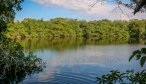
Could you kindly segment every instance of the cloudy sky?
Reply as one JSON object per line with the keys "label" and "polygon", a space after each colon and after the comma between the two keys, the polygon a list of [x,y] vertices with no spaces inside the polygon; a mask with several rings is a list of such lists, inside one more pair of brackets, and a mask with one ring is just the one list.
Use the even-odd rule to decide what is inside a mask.
{"label": "cloudy sky", "polygon": [[117,9],[117,4],[115,4],[112,2],[103,2],[97,3],[94,7],[90,7],[95,3],[96,0],[25,0],[22,4],[22,11],[17,12],[15,20],[23,20],[25,18],[30,18],[39,19],[43,18],[44,20],[48,20],[54,18],[62,17],[67,18],[71,18],[83,20],[93,20],[108,19],[112,20],[119,19],[123,20],[136,19],[146,19],[146,14],[142,13],[139,13],[135,15],[137,16],[133,16],[132,12],[134,11],[132,10],[127,8],[121,7],[124,13],[122,14],[120,9],[118,7]]}

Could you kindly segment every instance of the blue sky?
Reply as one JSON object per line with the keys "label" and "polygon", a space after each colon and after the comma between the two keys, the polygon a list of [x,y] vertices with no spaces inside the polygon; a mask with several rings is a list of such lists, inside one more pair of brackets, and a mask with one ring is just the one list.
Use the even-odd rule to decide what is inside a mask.
{"label": "blue sky", "polygon": [[[83,20],[91,20],[108,19],[112,19],[110,20],[119,19],[130,19],[125,16],[114,11],[120,11],[117,9],[113,11],[115,12],[112,12],[116,5],[112,4],[103,3],[105,4],[103,5],[101,5],[101,3],[98,4],[92,8],[89,6],[93,4],[95,0],[24,0],[24,2],[22,4],[22,10],[16,13],[16,16],[15,21],[18,20],[23,20],[25,18],[41,19],[42,17],[45,20],[47,20],[60,17],[67,18],[71,18]],[[146,15],[144,14],[140,15],[142,14],[138,15],[131,18],[141,18],[146,17]],[[127,10],[129,11],[129,9],[125,9]],[[127,12],[126,10],[125,12]],[[132,12],[131,10],[130,12]],[[129,14],[129,12],[127,13]],[[131,14],[132,16],[132,13]]]}
{"label": "blue sky", "polygon": [[88,16],[84,15],[79,12],[78,12],[68,9],[60,7],[56,7],[54,6],[50,7],[44,6],[38,3],[36,3],[30,0],[26,0],[22,3],[21,7],[22,5],[22,10],[17,12],[16,15],[15,21],[16,20],[23,20],[25,18],[30,18],[39,19],[43,18],[45,20],[49,20],[49,19],[61,17],[68,18],[80,19],[84,20],[88,19],[89,20],[93,18],[93,17]]}

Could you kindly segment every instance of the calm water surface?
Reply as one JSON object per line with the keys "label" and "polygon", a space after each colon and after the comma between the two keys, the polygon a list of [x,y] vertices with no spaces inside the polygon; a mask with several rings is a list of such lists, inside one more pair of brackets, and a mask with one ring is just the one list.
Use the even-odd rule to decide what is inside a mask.
{"label": "calm water surface", "polygon": [[143,47],[146,47],[145,45],[135,44],[128,44],[125,42],[112,42],[106,41],[86,40],[86,41],[82,39],[48,39],[30,39],[32,40],[27,40],[19,41],[25,49],[27,51],[31,51],[39,57],[42,58],[45,63],[46,68],[44,68],[43,72],[37,73],[39,74],[34,74],[30,77],[26,77],[26,79],[20,83],[25,84],[29,84],[36,83],[40,84],[44,83],[49,84],[97,84],[96,81],[96,77],[101,75],[106,74],[111,70],[119,70],[122,72],[127,70],[128,69],[133,69],[137,71],[144,69],[140,67],[139,61],[134,60],[130,62],[128,62],[129,57],[134,50],[139,49]]}

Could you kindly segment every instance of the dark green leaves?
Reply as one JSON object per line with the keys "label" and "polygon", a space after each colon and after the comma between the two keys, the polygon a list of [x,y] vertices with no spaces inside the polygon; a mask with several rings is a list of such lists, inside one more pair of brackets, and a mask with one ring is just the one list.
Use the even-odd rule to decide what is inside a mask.
{"label": "dark green leaves", "polygon": [[135,72],[134,70],[127,70],[126,72],[122,73],[120,71],[116,70],[111,70],[109,74],[103,75],[101,77],[97,77],[97,82],[100,84],[145,84],[146,82],[146,70],[143,70],[139,72]]}
{"label": "dark green leaves", "polygon": [[21,45],[10,39],[9,39],[2,35],[0,35],[0,81],[1,79],[0,83],[5,84],[19,84],[17,83],[23,80],[24,80],[25,76],[31,75],[31,74],[40,72],[41,70],[42,72],[43,66],[42,61],[41,59],[36,57],[32,52],[27,55],[25,55],[23,49]]}
{"label": "dark green leaves", "polygon": [[141,51],[143,54],[146,54],[146,48],[142,48]]}
{"label": "dark green leaves", "polygon": [[142,55],[137,55],[137,60],[139,60],[141,56]]}
{"label": "dark green leaves", "polygon": [[146,48],[141,48],[143,49],[134,51],[132,55],[130,56],[129,61],[131,61],[135,56],[137,60],[140,60],[140,64],[143,68],[144,63],[145,65],[146,57]]}
{"label": "dark green leaves", "polygon": [[143,68],[143,66],[146,60],[146,56],[145,56],[141,58],[140,63]]}
{"label": "dark green leaves", "polygon": [[22,0],[0,0],[0,33],[6,30],[7,29],[6,24],[9,22],[14,20],[15,15],[15,11],[17,11],[21,10],[21,6],[19,5],[24,1]]}
{"label": "dark green leaves", "polygon": [[[136,52],[135,50],[131,56],[130,55],[129,62],[136,54],[136,56],[142,54],[141,53],[141,51],[140,50],[136,50]],[[139,57],[140,56],[138,56],[138,57]]]}
{"label": "dark green leaves", "polygon": [[106,75],[102,75],[101,77],[97,77],[97,79],[98,83],[103,84],[114,84],[118,82],[119,83],[123,83],[123,78],[125,74],[126,73],[121,73],[117,70],[113,70],[111,71],[110,72],[110,73]]}

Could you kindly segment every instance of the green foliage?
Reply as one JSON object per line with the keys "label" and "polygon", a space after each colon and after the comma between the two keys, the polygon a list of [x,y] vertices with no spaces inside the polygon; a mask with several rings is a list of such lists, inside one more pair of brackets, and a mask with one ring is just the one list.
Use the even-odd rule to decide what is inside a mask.
{"label": "green foliage", "polygon": [[6,33],[7,37],[12,38],[22,38],[20,39],[35,37],[47,37],[51,38],[58,37],[60,38],[71,37],[71,38],[78,37],[90,38],[103,39],[115,40],[120,39],[128,40],[135,39],[137,40],[146,38],[146,29],[145,31],[146,25],[145,26],[146,21],[144,20],[140,20],[122,21],[112,21],[108,20],[92,21],[86,22],[88,21],[79,21],[75,19],[59,18],[49,20],[51,21],[46,21],[33,19],[27,18],[20,22],[10,23],[7,26],[9,27],[7,32]]}
{"label": "green foliage", "polygon": [[120,39],[129,40],[133,39],[137,40],[144,39],[146,38],[146,24],[145,26],[146,21],[144,20],[140,20],[122,21],[118,21],[120,20],[114,21],[107,20],[93,21],[88,21],[90,22],[83,21],[79,21],[75,19],[71,19],[61,18],[52,19],[49,21],[38,20],[27,18],[29,19],[25,19],[21,22],[10,23],[8,25],[9,28],[8,29],[7,34],[6,32],[7,37],[12,38],[22,38],[41,37],[47,37],[51,38],[56,37],[62,38],[67,37],[72,37],[70,38],[79,37],[89,38],[104,39],[115,40]]}
{"label": "green foliage", "polygon": [[135,50],[131,56],[130,55],[129,61],[131,61],[135,56],[136,58],[136,60],[140,60],[140,65],[143,67],[145,63],[146,59],[146,48],[142,48],[141,50]]}
{"label": "green foliage", "polygon": [[24,1],[22,0],[0,0],[0,33],[6,30],[7,28],[6,24],[11,21],[13,21],[15,14],[16,9],[17,11],[21,10],[21,6],[19,5]]}
{"label": "green foliage", "polygon": [[[123,84],[128,84],[126,83],[131,84],[145,84],[146,82],[146,69],[143,70],[138,72],[136,72],[133,70],[127,70],[127,71],[123,73],[119,72],[121,71],[115,70],[110,71],[110,74],[102,75],[101,77],[97,77],[97,82],[101,84],[114,84],[118,83]],[[135,56],[136,58],[136,60],[140,60],[140,65],[143,67],[145,63],[146,59],[146,48],[142,48],[141,50],[135,50],[131,56],[130,55],[129,61],[131,61]]]}
{"label": "green foliage", "polygon": [[97,77],[97,82],[100,84],[120,84],[118,83],[123,84],[145,84],[146,82],[146,70],[143,70],[139,72],[135,72],[134,70],[127,70],[126,72],[122,73],[118,70],[113,70],[108,74],[100,76],[102,77]]}
{"label": "green foliage", "polygon": [[145,29],[146,27],[144,21],[140,20],[131,20],[128,27],[129,29],[130,35],[131,37],[135,37],[135,39],[141,39],[145,38],[146,34],[146,30]]}
{"label": "green foliage", "polygon": [[27,75],[30,75],[34,73],[37,73],[43,70],[42,67],[42,61],[41,59],[36,57],[32,52],[30,52],[26,55],[25,55],[22,47],[21,46],[21,45],[14,41],[9,39],[2,35],[0,35],[0,81],[1,79],[0,84],[10,84],[14,83],[17,84],[17,83],[22,81]]}

